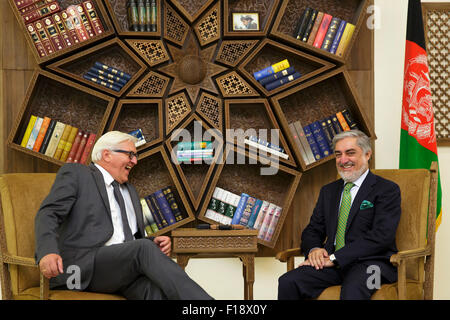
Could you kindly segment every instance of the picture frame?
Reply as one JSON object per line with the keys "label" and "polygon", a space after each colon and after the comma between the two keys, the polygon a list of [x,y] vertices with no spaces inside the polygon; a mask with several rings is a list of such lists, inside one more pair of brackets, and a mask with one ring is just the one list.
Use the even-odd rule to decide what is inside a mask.
{"label": "picture frame", "polygon": [[235,12],[237,13],[232,13],[232,30],[235,31],[260,31],[259,14],[255,12]]}

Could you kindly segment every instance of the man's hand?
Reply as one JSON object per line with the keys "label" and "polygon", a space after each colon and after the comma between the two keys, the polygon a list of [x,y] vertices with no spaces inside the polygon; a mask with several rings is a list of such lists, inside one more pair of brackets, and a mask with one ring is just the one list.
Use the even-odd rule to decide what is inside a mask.
{"label": "man's hand", "polygon": [[311,250],[308,255],[308,259],[304,262],[305,264],[303,265],[308,265],[313,266],[317,270],[322,269],[325,267],[331,267],[335,265],[329,260],[329,256],[327,251],[323,248],[317,248],[312,250]]}
{"label": "man's hand", "polygon": [[61,256],[57,254],[48,254],[41,259],[39,263],[39,267],[44,276],[49,279],[63,273],[63,264]]}
{"label": "man's hand", "polygon": [[161,251],[168,256],[170,256],[171,250],[171,239],[167,236],[158,236],[153,239],[154,243],[158,245]]}

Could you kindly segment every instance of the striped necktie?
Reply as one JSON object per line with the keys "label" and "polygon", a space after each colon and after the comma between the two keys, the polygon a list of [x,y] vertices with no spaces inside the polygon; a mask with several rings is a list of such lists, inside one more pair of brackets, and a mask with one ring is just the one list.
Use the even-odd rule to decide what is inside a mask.
{"label": "striped necktie", "polygon": [[345,233],[348,217],[351,207],[351,200],[352,200],[350,191],[354,184],[352,183],[347,183],[345,186],[343,191],[341,204],[339,212],[338,223],[336,235],[336,250],[338,250],[343,247],[344,247],[345,243]]}

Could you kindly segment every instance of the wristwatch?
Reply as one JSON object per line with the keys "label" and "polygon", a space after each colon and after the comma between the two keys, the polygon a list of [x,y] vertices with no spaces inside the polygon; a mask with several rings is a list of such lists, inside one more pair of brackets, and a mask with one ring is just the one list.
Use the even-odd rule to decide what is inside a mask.
{"label": "wristwatch", "polygon": [[337,267],[339,266],[338,262],[334,254],[331,254],[329,257],[331,262]]}

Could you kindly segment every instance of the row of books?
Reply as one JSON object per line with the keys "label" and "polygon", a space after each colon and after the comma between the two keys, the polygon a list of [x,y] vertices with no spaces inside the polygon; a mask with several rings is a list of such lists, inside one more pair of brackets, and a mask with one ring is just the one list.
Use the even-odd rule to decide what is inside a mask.
{"label": "row of books", "polygon": [[[40,57],[46,56],[101,34],[104,32],[104,28],[93,4],[92,0],[83,1],[81,4],[68,6],[66,10],[61,10],[58,1],[40,0],[14,0],[24,20],[28,32]],[[24,4],[28,4],[27,6],[23,7]]]}
{"label": "row of books", "polygon": [[119,92],[127,82],[131,79],[131,75],[121,70],[112,67],[97,61],[83,76],[83,78],[89,81],[96,83],[113,90]]}
{"label": "row of books", "polygon": [[214,151],[211,141],[199,141],[197,142],[179,142],[176,147],[177,161],[180,162],[187,162],[200,161],[208,159],[212,159]]}
{"label": "row of books", "polygon": [[254,78],[269,91],[273,90],[279,87],[284,84],[296,80],[302,75],[294,69],[294,68],[290,66],[289,61],[286,59],[260,70],[253,73]]}
{"label": "row of books", "polygon": [[141,204],[144,217],[145,231],[149,234],[157,232],[157,231],[183,220],[183,216],[176,200],[171,186],[167,186],[151,194],[140,199]]}
{"label": "row of books", "polygon": [[152,32],[157,32],[157,5],[156,0],[127,0],[127,7],[129,27],[129,31]]}
{"label": "row of books", "polygon": [[280,157],[284,159],[288,159],[289,157],[285,152],[284,148],[281,147],[268,142],[266,140],[253,136],[249,136],[249,138],[248,139],[244,139],[244,143],[252,147],[256,148],[265,152],[271,153],[272,155]]}
{"label": "row of books", "polygon": [[247,194],[243,193],[239,196],[221,188],[216,187],[205,214],[205,217],[223,224],[239,224],[249,228],[258,230],[258,238],[265,241],[271,241],[281,214],[282,208],[274,204],[267,201],[258,199]]}
{"label": "row of books", "polygon": [[85,164],[92,149],[96,138],[96,134],[80,130],[75,127],[47,117],[42,117],[31,115],[30,119],[23,137],[21,141],[21,146],[34,151],[64,162],[72,162]]}
{"label": "row of books", "polygon": [[323,119],[304,126],[301,125],[300,120],[289,124],[290,130],[299,149],[305,163],[307,165],[328,156],[332,154],[332,141],[334,136],[342,131],[346,131],[358,128],[352,116],[348,110],[344,108],[344,110]]}
{"label": "row of books", "polygon": [[342,56],[352,37],[355,27],[356,26],[344,20],[313,8],[307,7],[304,11],[300,19],[294,35],[295,38],[315,47],[322,49],[339,56]]}

